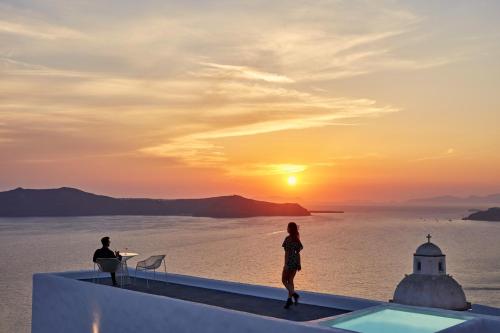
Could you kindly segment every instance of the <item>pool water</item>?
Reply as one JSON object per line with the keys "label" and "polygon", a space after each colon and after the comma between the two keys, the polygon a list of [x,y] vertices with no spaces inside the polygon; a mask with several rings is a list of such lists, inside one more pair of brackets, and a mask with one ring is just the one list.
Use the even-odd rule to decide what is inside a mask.
{"label": "pool water", "polygon": [[341,318],[327,322],[327,326],[350,330],[355,332],[364,333],[434,333],[447,328],[457,325],[466,321],[465,319],[455,318],[425,313],[414,312],[392,309],[384,309],[351,318]]}

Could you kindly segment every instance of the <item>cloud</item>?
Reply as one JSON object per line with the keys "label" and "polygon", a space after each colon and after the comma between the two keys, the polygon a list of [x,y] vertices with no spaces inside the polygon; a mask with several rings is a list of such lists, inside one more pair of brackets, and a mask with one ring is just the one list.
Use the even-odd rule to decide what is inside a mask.
{"label": "cloud", "polygon": [[7,128],[5,124],[0,122],[0,144],[5,143],[11,142],[12,140],[9,136],[10,131]]}
{"label": "cloud", "polygon": [[296,174],[301,173],[307,170],[311,166],[304,164],[293,164],[289,163],[281,164],[271,164],[256,163],[252,164],[248,164],[236,165],[225,166],[229,174],[235,175],[258,176],[266,176],[281,175]]}
{"label": "cloud", "polygon": [[449,148],[440,154],[432,156],[426,156],[422,157],[412,160],[414,162],[420,162],[434,160],[439,160],[449,158],[455,156],[456,152],[457,151],[453,148]]}
{"label": "cloud", "polygon": [[410,42],[408,37],[417,35],[421,19],[410,11],[390,2],[387,7],[366,3],[362,7],[322,1],[313,3],[273,2],[241,4],[227,1],[222,12],[219,3],[163,2],[154,6],[123,1],[120,6],[80,2],[67,6],[64,2],[41,3],[28,10],[15,6],[0,6],[0,32],[5,40],[0,47],[0,120],[16,130],[9,134],[9,144],[54,140],[52,147],[56,151],[67,133],[71,133],[70,140],[90,142],[107,152],[117,150],[134,154],[139,151],[145,157],[174,158],[189,165],[220,165],[230,161],[221,142],[227,138],[331,126],[353,126],[360,120],[400,111],[399,107],[359,96],[359,92],[339,89],[333,81],[388,70],[417,70],[449,63],[449,57],[433,55],[404,56],[397,51]]}
{"label": "cloud", "polygon": [[12,22],[0,19],[0,33],[4,33],[17,35],[32,38],[51,40],[62,39],[76,39],[85,38],[84,34],[75,30],[66,27],[53,25],[45,23],[24,23]]}
{"label": "cloud", "polygon": [[190,166],[197,167],[204,167],[219,166],[228,160],[221,151],[223,147],[209,142],[190,137],[173,139],[171,142],[157,146],[149,147],[140,149],[139,151],[145,154],[160,157],[172,157]]}
{"label": "cloud", "polygon": [[[164,157],[177,157],[192,165],[198,163],[202,165],[207,163],[214,164],[225,161],[223,150],[221,146],[217,146],[212,142],[225,138],[247,136],[291,130],[296,130],[336,125],[341,126],[354,124],[345,121],[361,118],[379,116],[386,113],[396,112],[400,109],[390,106],[378,106],[375,100],[363,99],[333,98],[312,93],[289,89],[240,83],[224,83],[216,90],[209,93],[212,104],[216,106],[216,111],[209,114],[213,120],[216,128],[209,130],[201,130],[165,143],[144,148],[139,151],[143,153]],[[215,153],[212,158],[211,152]]]}
{"label": "cloud", "polygon": [[73,71],[67,70],[61,70],[40,65],[34,64],[29,63],[8,58],[4,57],[0,57],[0,71],[5,75],[12,75],[35,76],[47,76],[75,78],[96,78],[100,76],[95,73]]}
{"label": "cloud", "polygon": [[206,77],[222,79],[238,79],[259,80],[268,82],[283,83],[291,83],[295,81],[283,75],[272,73],[265,72],[250,68],[246,66],[241,66],[227,65],[211,63],[200,63],[208,68],[197,75],[202,77]]}
{"label": "cloud", "polygon": [[[387,105],[378,105],[374,100],[339,97],[330,97],[327,91],[307,90],[299,86],[294,88],[280,80],[269,80],[269,73],[260,73],[250,79],[236,75],[230,79],[221,80],[217,77],[201,76],[195,79],[191,73],[172,79],[142,79],[85,72],[59,70],[3,58],[1,67],[10,80],[0,83],[0,93],[4,102],[0,104],[0,117],[17,126],[19,131],[23,128],[49,128],[57,123],[66,122],[64,129],[89,130],[90,124],[103,124],[107,127],[130,128],[135,132],[147,127],[150,133],[157,133],[156,143],[148,142],[138,149],[144,155],[175,158],[187,164],[200,166],[219,165],[227,161],[223,147],[214,143],[219,139],[335,125],[353,125],[352,120],[395,112],[400,109]],[[92,131],[87,132],[99,136],[105,135]],[[168,127],[163,125],[163,119],[168,120]],[[119,119],[115,116],[117,111],[120,115]],[[29,77],[39,77],[35,81]],[[29,94],[23,95],[28,88]]]}

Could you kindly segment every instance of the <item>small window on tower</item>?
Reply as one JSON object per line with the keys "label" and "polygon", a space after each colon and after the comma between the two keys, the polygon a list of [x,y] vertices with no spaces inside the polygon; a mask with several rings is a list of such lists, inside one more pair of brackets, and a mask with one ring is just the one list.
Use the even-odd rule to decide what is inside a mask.
{"label": "small window on tower", "polygon": [[443,270],[443,266],[442,262],[439,262],[438,264],[438,268],[441,273]]}
{"label": "small window on tower", "polygon": [[421,261],[417,262],[417,270],[420,271],[421,271],[421,262],[419,262]]}

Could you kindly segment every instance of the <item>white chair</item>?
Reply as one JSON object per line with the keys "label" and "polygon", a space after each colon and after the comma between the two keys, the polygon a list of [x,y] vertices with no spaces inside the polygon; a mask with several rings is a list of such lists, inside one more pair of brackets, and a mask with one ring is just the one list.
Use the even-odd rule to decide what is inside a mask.
{"label": "white chair", "polygon": [[[116,258],[97,258],[95,264],[96,264],[98,268],[98,272],[111,273],[117,273],[121,270],[122,264],[120,260]],[[120,277],[120,287],[124,286],[123,285],[123,274],[121,274]],[[97,277],[96,275],[96,280],[98,281]]]}
{"label": "white chair", "polygon": [[[138,271],[142,271],[153,270],[153,279],[155,279],[156,269],[160,268],[163,262],[163,264],[165,275],[165,282],[166,280],[166,267],[165,260],[164,260],[166,255],[153,255],[146,259],[138,262],[136,267],[135,274],[135,280],[137,277],[137,273]],[[146,279],[147,283],[147,287],[149,288],[149,279],[147,274],[145,274]]]}

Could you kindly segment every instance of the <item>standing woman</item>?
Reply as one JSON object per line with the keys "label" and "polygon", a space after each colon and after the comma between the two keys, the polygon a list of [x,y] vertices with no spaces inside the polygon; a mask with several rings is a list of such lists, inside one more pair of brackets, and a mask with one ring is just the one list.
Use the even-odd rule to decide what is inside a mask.
{"label": "standing woman", "polygon": [[285,251],[285,255],[284,266],[282,274],[282,283],[288,291],[288,298],[284,307],[286,310],[293,304],[292,300],[292,296],[296,306],[298,303],[299,295],[295,292],[294,285],[294,279],[296,272],[301,270],[300,252],[303,248],[300,238],[297,224],[291,221],[288,225],[287,230],[289,234],[285,239],[282,245]]}

